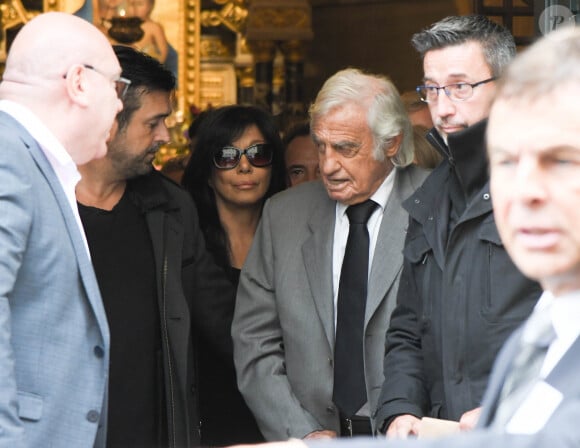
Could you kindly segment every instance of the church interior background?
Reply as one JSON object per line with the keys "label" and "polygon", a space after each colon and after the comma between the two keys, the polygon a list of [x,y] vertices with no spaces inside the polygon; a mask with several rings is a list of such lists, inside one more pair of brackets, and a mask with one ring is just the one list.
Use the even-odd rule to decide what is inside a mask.
{"label": "church interior background", "polygon": [[[541,12],[551,5],[560,4],[568,7],[576,16],[580,1],[546,0],[156,0],[150,18],[162,25],[169,45],[174,51],[173,69],[178,79],[175,112],[171,118],[172,142],[163,149],[159,162],[188,150],[183,131],[201,110],[226,104],[256,104],[269,110],[278,117],[281,127],[304,118],[308,106],[325,80],[335,72],[347,66],[389,75],[401,92],[413,89],[421,80],[420,60],[409,43],[412,34],[448,15],[478,13],[487,15],[510,29],[521,47],[528,45],[539,34],[537,25]],[[79,15],[101,27],[111,36],[111,22],[123,27],[129,26],[133,3],[152,0],[0,0],[2,31],[0,49],[0,64],[5,60],[11,40],[23,23],[42,11],[63,11]],[[134,28],[125,37],[129,45]]]}

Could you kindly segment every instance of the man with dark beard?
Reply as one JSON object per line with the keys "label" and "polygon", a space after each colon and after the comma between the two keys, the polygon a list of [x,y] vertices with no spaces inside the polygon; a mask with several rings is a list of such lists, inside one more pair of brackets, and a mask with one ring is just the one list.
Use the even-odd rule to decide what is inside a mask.
{"label": "man with dark beard", "polygon": [[132,82],[123,98],[124,110],[117,117],[111,133],[107,157],[80,167],[82,178],[76,189],[78,203],[111,332],[111,345],[107,447],[138,448],[195,446],[199,444],[199,420],[196,409],[193,339],[194,330],[204,332],[208,341],[222,341],[214,349],[231,356],[230,327],[218,322],[214,316],[223,316],[234,292],[221,270],[217,268],[206,251],[195,207],[188,194],[152,168],[154,153],[170,139],[165,120],[170,113],[175,79],[159,62],[128,47],[114,47],[122,69],[122,76]]}

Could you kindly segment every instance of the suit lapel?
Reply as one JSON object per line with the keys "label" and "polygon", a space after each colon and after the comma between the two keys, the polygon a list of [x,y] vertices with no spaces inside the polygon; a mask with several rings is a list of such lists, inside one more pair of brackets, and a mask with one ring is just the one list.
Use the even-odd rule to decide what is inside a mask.
{"label": "suit lapel", "polygon": [[302,247],[302,251],[306,273],[314,302],[331,350],[334,346],[334,304],[332,280],[332,263],[335,220],[335,202],[327,197],[317,210],[308,223],[311,234]]}
{"label": "suit lapel", "polygon": [[403,171],[397,171],[395,180],[395,184],[386,205],[377,240],[373,258],[369,280],[367,301],[365,313],[365,328],[378,307],[385,298],[388,291],[392,286],[401,268],[402,253],[405,233],[408,223],[408,215],[401,205],[402,201],[413,193],[413,189],[407,173]]}
{"label": "suit lapel", "polygon": [[580,389],[577,379],[577,375],[580,356],[580,336],[579,336],[561,358],[553,369],[548,375],[545,381],[558,390],[563,393],[564,396],[577,396]]}
{"label": "suit lapel", "polygon": [[59,206],[60,212],[64,220],[67,233],[75,251],[77,264],[80,272],[82,281],[89,301],[101,331],[105,344],[108,348],[109,342],[109,337],[108,326],[99,288],[96,279],[91,261],[86,251],[86,247],[82,238],[78,225],[65,194],[52,167],[44,154],[36,142],[26,133],[23,140],[40,171],[48,183]]}
{"label": "suit lapel", "polygon": [[498,356],[493,368],[483,400],[482,407],[482,412],[477,424],[478,427],[488,427],[491,423],[495,415],[505,380],[507,375],[511,368],[512,362],[519,350],[522,331],[523,326],[520,326],[507,341]]}
{"label": "suit lapel", "polygon": [[[483,408],[477,426],[480,428],[489,426],[493,420],[498,406],[501,393],[506,378],[510,370],[512,361],[517,354],[522,332],[522,326],[510,338],[501,352],[495,365],[484,399]],[[560,360],[546,378],[545,382],[561,392],[566,397],[574,397],[578,395],[580,388],[577,381],[578,359],[580,359],[580,337],[578,337]]]}

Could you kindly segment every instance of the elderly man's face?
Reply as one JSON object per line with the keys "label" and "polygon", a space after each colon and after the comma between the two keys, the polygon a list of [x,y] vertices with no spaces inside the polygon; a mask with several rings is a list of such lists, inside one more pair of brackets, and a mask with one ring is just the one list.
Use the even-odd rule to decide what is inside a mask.
{"label": "elderly man's face", "polygon": [[492,110],[488,127],[488,141],[491,169],[491,190],[496,220],[501,237],[511,257],[524,274],[539,281],[543,287],[557,294],[580,289],[580,111],[577,103],[580,87],[562,88],[551,95],[530,103],[510,100],[498,100]]}
{"label": "elderly man's face", "polygon": [[328,193],[331,198],[347,205],[357,204],[371,197],[389,173],[393,166],[389,158],[396,154],[400,143],[400,138],[396,139],[395,143],[385,151],[386,156],[383,161],[377,161],[373,156],[373,137],[367,122],[366,112],[361,106],[353,103],[337,107],[315,121],[312,128],[313,137],[318,149],[320,174]]}
{"label": "elderly man's face", "polygon": [[[472,41],[466,43],[429,51],[425,55],[423,63],[425,84],[440,87],[458,83],[466,83],[473,84],[488,79],[492,76],[492,72],[484,57],[483,51],[480,43]],[[495,92],[495,82],[492,81],[478,86],[473,89],[473,96],[463,101],[453,101],[440,89],[437,100],[429,103],[429,107],[433,122],[440,135],[446,140],[449,134],[466,128],[487,117]]]}

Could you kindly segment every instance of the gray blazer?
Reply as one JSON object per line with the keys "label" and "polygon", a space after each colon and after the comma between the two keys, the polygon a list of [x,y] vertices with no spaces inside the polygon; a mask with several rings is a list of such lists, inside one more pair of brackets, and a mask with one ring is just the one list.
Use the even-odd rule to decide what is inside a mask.
{"label": "gray blazer", "polygon": [[18,123],[5,113],[0,114],[0,447],[18,448],[22,447],[85,448],[105,446],[106,400],[109,354],[109,332],[97,282],[76,221],[55,173],[37,143]]}
{"label": "gray blazer", "polygon": [[[333,401],[334,308],[332,278],[332,257],[336,202],[330,199],[321,182],[310,182],[285,191],[268,201],[240,278],[233,324],[234,355],[239,387],[267,440],[276,440],[304,436],[313,431],[325,429],[339,431],[339,417]],[[395,184],[387,205],[379,232],[370,274],[365,319],[364,359],[367,392],[371,409],[375,406],[384,379],[382,366],[386,331],[395,302],[402,263],[402,251],[408,218],[400,203],[419,187],[427,173],[415,167],[397,169]]]}
{"label": "gray blazer", "polygon": [[[559,413],[568,408],[570,404],[575,402],[579,408],[578,421],[580,423],[580,383],[577,378],[580,370],[580,337],[571,346],[545,379],[545,381],[563,394],[564,398],[547,422],[545,426],[555,426],[559,420]],[[513,361],[520,349],[519,343],[522,332],[523,325],[508,340],[500,352],[495,362],[491,377],[483,399],[482,410],[478,423],[478,427],[483,428],[489,426],[493,420],[498,404],[502,388]]]}

